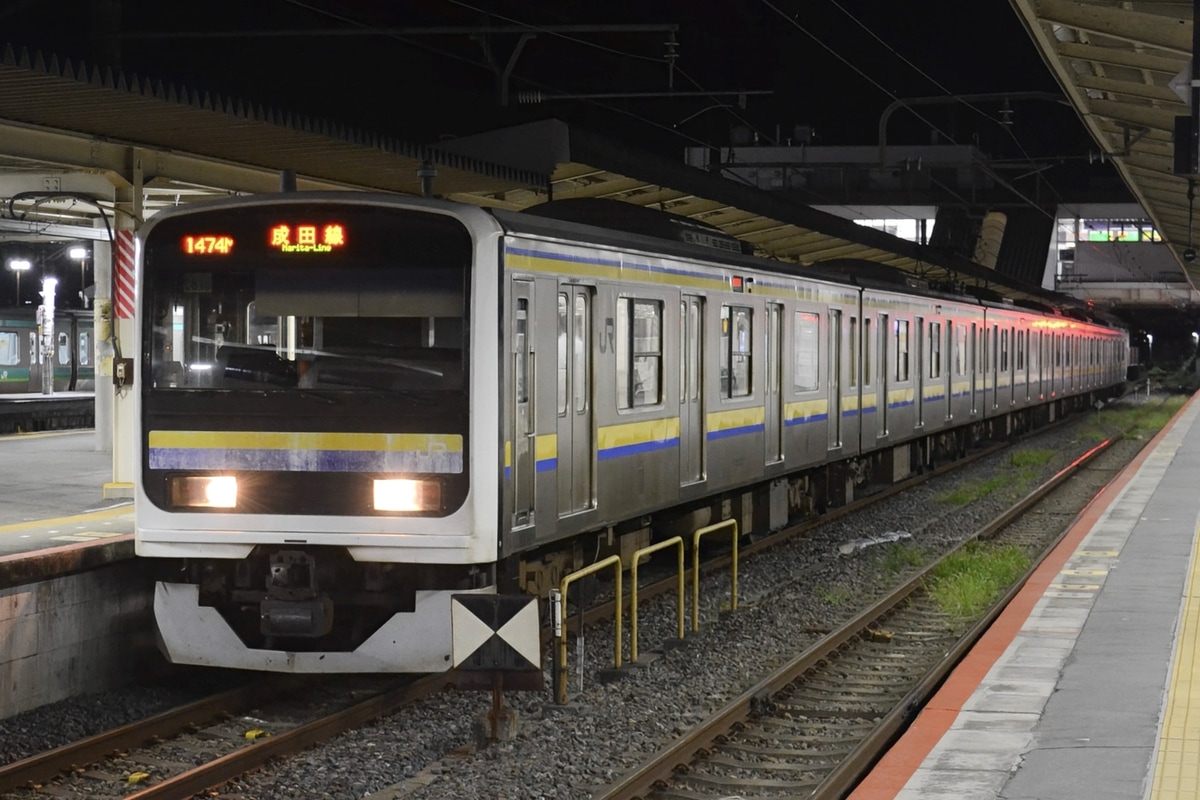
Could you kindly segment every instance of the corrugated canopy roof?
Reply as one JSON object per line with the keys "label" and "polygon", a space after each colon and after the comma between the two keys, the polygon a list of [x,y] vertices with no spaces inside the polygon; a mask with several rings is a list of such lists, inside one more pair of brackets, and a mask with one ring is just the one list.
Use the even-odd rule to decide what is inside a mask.
{"label": "corrugated canopy roof", "polygon": [[[1190,114],[1187,96],[1193,37],[1193,3],[1164,0],[1011,0],[1043,57],[1090,132],[1156,226],[1194,287],[1200,286],[1200,262],[1186,263],[1182,251],[1197,244],[1192,237],[1187,178],[1174,174],[1174,128],[1176,117]],[[1171,87],[1182,82],[1183,97]]]}
{"label": "corrugated canopy roof", "polygon": [[[837,259],[861,259],[893,267],[937,284],[976,287],[1014,298],[1078,307],[1075,299],[1021,283],[968,260],[946,254],[676,162],[632,152],[629,148],[551,120],[457,140],[432,148],[239,101],[6,47],[0,65],[0,119],[91,136],[103,142],[119,142],[276,171],[288,169],[301,176],[344,186],[420,195],[419,166],[428,159],[437,169],[434,192],[453,199],[518,210],[549,199],[600,197],[664,210],[708,223],[754,246],[758,254],[802,265]],[[210,189],[176,181],[162,188],[163,174],[147,175],[147,190],[170,192],[170,203],[206,196]],[[47,167],[44,161],[0,164],[0,171]]]}
{"label": "corrugated canopy roof", "polygon": [[441,194],[468,191],[503,191],[525,186],[544,185],[545,176],[404,142],[397,139],[211,94],[33,53],[6,44],[0,66],[0,118],[251,165],[274,170],[288,169],[317,179],[393,192],[420,194],[421,188],[416,169],[427,159],[437,168],[436,188]]}
{"label": "corrugated canopy roof", "polygon": [[[709,224],[753,245],[757,254],[797,264],[810,264],[837,259],[861,259],[892,267],[937,284],[979,287],[1007,297],[1066,306],[1084,305],[1073,298],[1022,283],[966,259],[946,254],[807,206],[793,203],[769,193],[683,164],[631,151],[610,141],[555,121],[548,121],[442,143],[446,149],[487,159],[504,160],[537,172],[550,171],[552,199],[605,198],[663,210]],[[472,192],[462,198],[484,205],[520,210],[548,200],[546,191],[519,190],[502,192]]]}

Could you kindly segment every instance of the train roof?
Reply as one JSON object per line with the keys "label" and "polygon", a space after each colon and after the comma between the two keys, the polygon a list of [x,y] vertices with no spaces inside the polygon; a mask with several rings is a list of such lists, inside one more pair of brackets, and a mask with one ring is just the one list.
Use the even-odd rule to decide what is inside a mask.
{"label": "train roof", "polygon": [[[517,212],[491,210],[506,231],[558,238],[582,239],[600,245],[635,249],[809,279],[831,284],[906,293],[967,303],[979,302],[982,298],[933,286],[918,277],[875,262],[858,259],[838,259],[809,264],[790,263],[752,255],[748,245],[707,224],[684,219],[670,213],[608,200],[579,199],[549,202]],[[1002,298],[994,295],[998,305]]]}

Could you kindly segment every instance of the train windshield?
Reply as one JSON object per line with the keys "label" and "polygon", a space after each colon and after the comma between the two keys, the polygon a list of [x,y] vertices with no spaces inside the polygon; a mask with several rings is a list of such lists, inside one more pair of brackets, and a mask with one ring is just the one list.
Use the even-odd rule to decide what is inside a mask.
{"label": "train windshield", "polygon": [[228,391],[402,393],[465,389],[465,377],[470,244],[464,228],[446,217],[385,209],[337,210],[282,206],[241,211],[237,216],[195,220],[188,216],[162,221],[146,243],[143,336],[150,365],[147,377],[151,391],[224,390]]}

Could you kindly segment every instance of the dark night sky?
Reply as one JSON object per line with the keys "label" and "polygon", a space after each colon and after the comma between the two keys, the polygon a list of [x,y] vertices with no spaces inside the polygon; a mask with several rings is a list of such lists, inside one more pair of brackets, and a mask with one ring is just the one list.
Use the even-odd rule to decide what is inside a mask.
{"label": "dark night sky", "polygon": [[[726,144],[732,126],[749,126],[768,140],[802,122],[814,127],[817,145],[874,144],[881,112],[893,99],[984,92],[1059,91],[1006,0],[928,0],[919,4],[868,0],[653,0],[638,3],[516,0],[213,0],[187,4],[157,0],[9,0],[0,7],[0,37],[10,43],[121,67],[125,70],[384,132],[419,143],[554,116],[675,159],[687,144]],[[977,141],[994,155],[1084,156],[1092,145],[1071,108],[1043,101],[1014,102],[1011,135],[997,123],[998,103],[948,104],[920,108],[925,121],[900,111],[889,129],[889,142],[928,144],[933,126],[958,143]],[[551,94],[667,91],[665,32],[551,34],[544,31],[526,45],[513,71],[511,105],[498,104],[496,78],[479,43],[462,34],[344,35],[346,31],[377,31],[382,27],[481,26],[488,24],[679,24],[675,89],[687,91],[771,90],[771,96],[748,96],[742,109],[730,95],[642,99],[560,100],[532,106],[516,103],[517,92],[536,88]],[[517,37],[498,33],[490,38],[500,64],[505,61]],[[246,34],[300,29],[328,31],[324,35],[273,37]]]}

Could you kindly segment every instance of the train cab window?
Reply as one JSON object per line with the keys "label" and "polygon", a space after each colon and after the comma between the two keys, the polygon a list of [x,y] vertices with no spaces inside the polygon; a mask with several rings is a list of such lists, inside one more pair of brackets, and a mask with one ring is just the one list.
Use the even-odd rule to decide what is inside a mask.
{"label": "train cab window", "polygon": [[621,297],[617,302],[616,339],[616,357],[618,409],[627,409],[661,404],[662,369],[662,302]]}
{"label": "train cab window", "polygon": [[80,366],[91,366],[91,353],[92,349],[91,340],[91,331],[82,331],[79,335],[79,341],[78,362]]}
{"label": "train cab window", "polygon": [[894,334],[896,342],[896,381],[905,381],[909,380],[909,332],[910,324],[908,320],[896,320]]}
{"label": "train cab window", "polygon": [[803,312],[795,312],[793,334],[793,387],[795,391],[809,391],[819,389],[819,316],[813,313]]}
{"label": "train cab window", "polygon": [[941,327],[941,323],[934,322],[930,322],[928,327],[929,345],[929,377],[934,378],[940,377],[942,372]]}
{"label": "train cab window", "polygon": [[58,365],[70,365],[71,356],[70,335],[66,332],[61,331],[57,333],[56,354]]}
{"label": "train cab window", "polygon": [[14,332],[0,331],[0,365],[5,366],[15,365],[20,363],[20,341],[19,334]]}
{"label": "train cab window", "polygon": [[753,339],[752,324],[752,308],[737,306],[721,306],[721,395],[727,398],[742,397],[751,395],[751,348]]}

